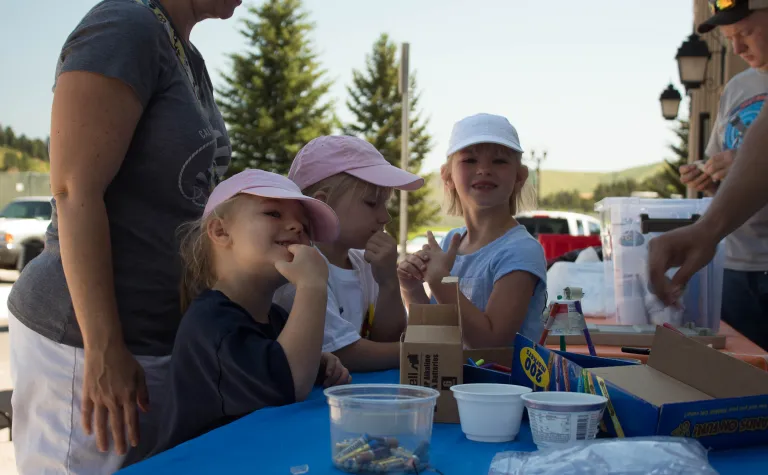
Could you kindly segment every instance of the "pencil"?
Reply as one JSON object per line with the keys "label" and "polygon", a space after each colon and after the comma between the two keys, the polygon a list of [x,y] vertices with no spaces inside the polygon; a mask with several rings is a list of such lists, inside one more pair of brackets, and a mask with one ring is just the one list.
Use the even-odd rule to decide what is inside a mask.
{"label": "pencil", "polygon": [[558,310],[559,305],[555,303],[550,305],[550,313],[539,341],[539,345],[543,346],[546,342],[549,332],[553,323]]}

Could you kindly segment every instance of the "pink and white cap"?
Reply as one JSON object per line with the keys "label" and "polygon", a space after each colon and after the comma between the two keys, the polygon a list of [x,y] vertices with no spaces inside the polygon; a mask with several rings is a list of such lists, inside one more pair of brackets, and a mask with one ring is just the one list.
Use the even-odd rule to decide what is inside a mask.
{"label": "pink and white cap", "polygon": [[364,181],[378,186],[410,191],[421,188],[424,184],[423,178],[391,165],[375,147],[366,141],[352,136],[322,136],[312,140],[299,151],[292,164],[288,175],[302,190],[324,179],[343,172],[347,173]]}
{"label": "pink and white cap", "polygon": [[220,204],[241,193],[267,198],[278,199],[299,200],[306,209],[309,216],[311,237],[314,241],[323,242],[332,242],[337,238],[339,231],[339,223],[338,218],[332,208],[323,202],[304,195],[295,183],[287,178],[277,174],[260,170],[247,169],[223,181],[215,187],[208,200],[203,213],[203,217],[207,216]]}

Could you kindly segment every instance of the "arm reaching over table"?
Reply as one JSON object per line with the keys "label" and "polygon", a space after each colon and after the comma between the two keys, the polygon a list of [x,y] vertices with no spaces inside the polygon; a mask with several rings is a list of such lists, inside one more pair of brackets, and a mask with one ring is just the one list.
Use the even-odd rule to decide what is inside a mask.
{"label": "arm reaching over table", "polygon": [[[728,175],[721,185],[706,213],[695,224],[672,231],[651,240],[649,244],[649,273],[652,286],[658,297],[668,305],[676,301],[689,279],[713,259],[718,242],[746,222],[752,215],[768,204],[768,189],[764,177],[768,176],[768,161],[765,156],[768,145],[768,112],[762,110],[746,134]],[[666,277],[665,272],[672,267],[681,267],[671,280]]]}

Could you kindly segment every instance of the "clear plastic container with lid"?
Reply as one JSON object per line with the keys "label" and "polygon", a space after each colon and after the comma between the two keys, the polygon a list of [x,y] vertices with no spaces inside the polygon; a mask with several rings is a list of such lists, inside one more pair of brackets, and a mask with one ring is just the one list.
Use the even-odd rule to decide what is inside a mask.
{"label": "clear plastic container with lid", "polygon": [[338,469],[352,473],[422,473],[429,465],[430,445],[436,400],[440,393],[434,389],[418,386],[387,384],[352,384],[328,388],[324,391],[330,408],[331,450],[333,463]]}
{"label": "clear plastic container with lid", "polygon": [[[607,282],[613,281],[617,322],[623,325],[641,325],[669,323],[676,326],[692,325],[699,328],[709,328],[715,332],[719,330],[724,257],[724,251],[721,243],[713,261],[693,276],[680,299],[681,308],[665,307],[651,291],[648,275],[648,244],[651,239],[666,232],[694,222],[705,212],[711,202],[711,198],[697,199],[656,199],[629,197],[609,197],[595,204],[595,210],[600,214],[605,276]],[[668,277],[672,277],[678,268],[668,271]]]}

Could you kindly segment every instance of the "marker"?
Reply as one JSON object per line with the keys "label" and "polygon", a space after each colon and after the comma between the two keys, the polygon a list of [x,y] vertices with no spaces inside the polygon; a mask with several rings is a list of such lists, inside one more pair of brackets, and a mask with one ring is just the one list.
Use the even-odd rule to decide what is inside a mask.
{"label": "marker", "polygon": [[[597,355],[587,326],[585,322],[585,326],[583,330],[583,333],[591,356],[597,356]],[[576,311],[583,316],[583,312],[579,301],[578,300],[574,302]]]}
{"label": "marker", "polygon": [[475,362],[475,363],[477,366],[481,366],[485,363],[484,360],[485,359],[480,359]]}
{"label": "marker", "polygon": [[621,351],[624,353],[643,355],[650,355],[651,351],[650,349],[646,348],[625,347],[621,347]]}
{"label": "marker", "polygon": [[467,359],[467,364],[474,367],[478,367],[478,366],[475,361],[470,358]]}

